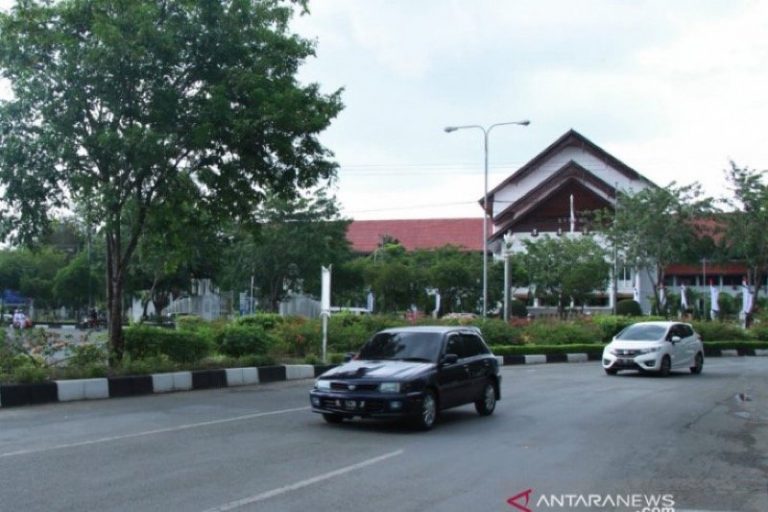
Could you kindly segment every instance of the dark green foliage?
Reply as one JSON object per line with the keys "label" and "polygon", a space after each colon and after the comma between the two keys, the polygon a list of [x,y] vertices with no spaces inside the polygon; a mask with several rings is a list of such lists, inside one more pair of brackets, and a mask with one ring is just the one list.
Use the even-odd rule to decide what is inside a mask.
{"label": "dark green foliage", "polygon": [[222,354],[233,357],[240,357],[248,355],[265,355],[271,348],[277,344],[275,337],[257,325],[228,325],[216,335],[216,342],[218,349]]}
{"label": "dark green foliage", "polygon": [[750,330],[750,333],[753,338],[760,341],[768,341],[768,325],[762,324],[753,326]]}
{"label": "dark green foliage", "polygon": [[557,304],[559,313],[563,316],[566,305],[572,299],[578,304],[583,305],[596,289],[604,289],[608,281],[609,269],[604,248],[590,237],[573,238],[569,237],[551,237],[546,235],[538,239],[525,240],[526,251],[522,258],[537,296],[550,300]]}
{"label": "dark green foliage", "polygon": [[712,321],[708,322],[693,322],[694,330],[700,334],[703,340],[708,342],[721,341],[746,340],[750,339],[749,332],[743,329],[739,326],[735,324],[717,321]]}
{"label": "dark green foliage", "polygon": [[528,310],[526,304],[516,299],[509,302],[509,313],[510,317],[522,318],[526,318],[528,314]]}
{"label": "dark green foliage", "polygon": [[523,340],[528,343],[548,345],[594,343],[602,339],[602,333],[600,328],[592,322],[587,320],[583,321],[565,321],[535,320],[524,329]]}
{"label": "dark green foliage", "polygon": [[[148,225],[168,205],[186,212],[206,212],[206,219],[249,219],[268,194],[288,200],[334,177],[337,166],[318,138],[342,108],[339,90],[325,95],[318,84],[298,81],[299,67],[314,54],[314,43],[290,32],[292,14],[302,3],[271,1],[203,2],[140,0],[123,1],[101,0],[55,2],[26,0],[0,17],[0,71],[12,90],[11,99],[0,102],[0,234],[32,245],[50,224],[49,212],[72,207],[69,201],[88,205],[89,219],[98,219],[99,235],[105,240],[110,342],[113,360],[120,360],[124,350],[122,326],[124,285],[134,256]],[[33,279],[26,284],[34,289],[43,284]]]}
{"label": "dark green foliage", "polygon": [[256,314],[243,316],[236,319],[235,322],[236,325],[257,326],[267,331],[273,330],[274,329],[285,322],[285,317],[275,313],[258,313]]}
{"label": "dark green foliage", "polygon": [[616,303],[616,311],[617,315],[622,316],[628,316],[633,317],[642,316],[643,313],[640,304],[634,300],[628,299],[624,300],[621,300]]}
{"label": "dark green foliage", "polygon": [[552,354],[581,353],[601,353],[604,347],[602,344],[586,343],[553,345],[541,344],[509,345],[496,345],[490,347],[495,355],[529,355]]}
{"label": "dark green foliage", "polygon": [[502,320],[494,319],[477,319],[470,324],[479,327],[487,344],[492,345],[506,345],[522,343],[522,339],[524,330],[520,327],[513,327]]}
{"label": "dark green foliage", "polygon": [[601,340],[608,343],[615,335],[628,326],[639,321],[661,321],[666,320],[662,317],[658,317],[650,316],[639,319],[635,317],[624,315],[597,315],[592,318],[592,322],[599,327],[601,334]]}
{"label": "dark green foliage", "polygon": [[124,330],[126,351],[133,361],[165,355],[172,361],[189,363],[198,361],[210,353],[211,347],[209,340],[201,334],[189,331],[176,331],[154,327],[142,326],[134,326]]}

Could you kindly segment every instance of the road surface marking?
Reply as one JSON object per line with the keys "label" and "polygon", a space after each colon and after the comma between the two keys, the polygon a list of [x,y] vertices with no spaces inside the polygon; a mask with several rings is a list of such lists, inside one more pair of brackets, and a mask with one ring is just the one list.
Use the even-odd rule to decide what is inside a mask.
{"label": "road surface marking", "polygon": [[115,436],[100,438],[81,442],[71,443],[40,448],[27,449],[4,453],[0,453],[0,458],[40,453],[57,450],[87,446],[134,438],[142,437],[191,429],[240,421],[257,418],[294,412],[309,410],[309,406],[303,407],[256,413],[229,418],[182,425],[159,429]]}
{"label": "road surface marking", "polygon": [[279,495],[292,491],[298,490],[316,483],[336,477],[386,460],[401,455],[405,451],[401,449],[362,462],[345,467],[304,480],[246,498],[230,502],[214,508],[208,509],[204,512],[226,512],[247,505],[266,500]]}

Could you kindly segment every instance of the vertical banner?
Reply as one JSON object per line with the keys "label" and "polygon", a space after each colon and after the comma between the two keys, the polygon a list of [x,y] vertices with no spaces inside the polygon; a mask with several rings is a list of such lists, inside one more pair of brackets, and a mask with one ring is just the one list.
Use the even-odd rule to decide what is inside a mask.
{"label": "vertical banner", "polygon": [[321,299],[322,335],[322,359],[323,363],[327,363],[327,341],[328,319],[331,313],[331,264],[327,267],[321,266]]}
{"label": "vertical banner", "polygon": [[717,288],[712,284],[710,284],[711,317],[713,320],[716,319],[719,313],[719,292]]}

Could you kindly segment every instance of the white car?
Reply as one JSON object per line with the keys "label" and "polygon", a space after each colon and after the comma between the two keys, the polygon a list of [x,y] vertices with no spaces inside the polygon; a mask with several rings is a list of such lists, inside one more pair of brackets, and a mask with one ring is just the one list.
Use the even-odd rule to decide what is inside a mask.
{"label": "white car", "polygon": [[701,374],[704,362],[704,349],[700,337],[694,330],[690,324],[677,322],[640,322],[629,326],[616,335],[603,351],[602,365],[607,375],[614,375],[621,370],[638,370],[642,372],[654,372],[665,377],[674,369],[689,369],[692,374]]}

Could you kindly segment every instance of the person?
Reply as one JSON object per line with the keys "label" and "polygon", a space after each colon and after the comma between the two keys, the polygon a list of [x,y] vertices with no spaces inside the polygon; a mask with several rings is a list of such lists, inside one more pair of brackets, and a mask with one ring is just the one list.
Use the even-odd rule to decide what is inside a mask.
{"label": "person", "polygon": [[17,309],[14,314],[13,319],[13,326],[18,329],[27,328],[27,320],[26,316],[21,309]]}
{"label": "person", "polygon": [[98,316],[97,312],[95,308],[91,308],[89,314],[89,326],[93,329],[98,327]]}

